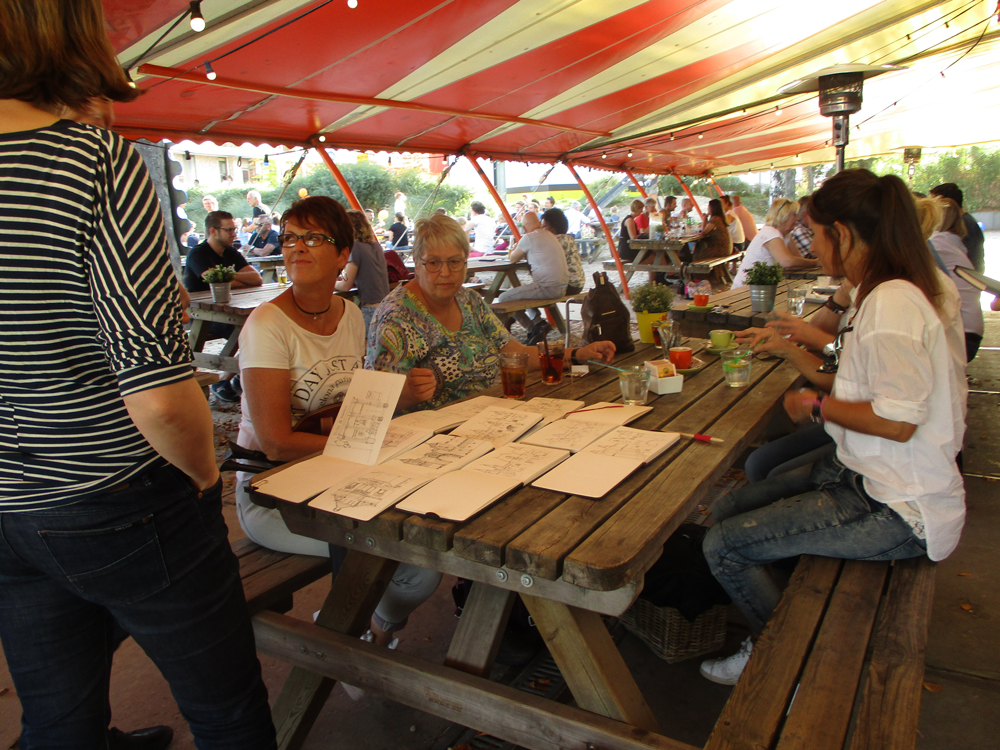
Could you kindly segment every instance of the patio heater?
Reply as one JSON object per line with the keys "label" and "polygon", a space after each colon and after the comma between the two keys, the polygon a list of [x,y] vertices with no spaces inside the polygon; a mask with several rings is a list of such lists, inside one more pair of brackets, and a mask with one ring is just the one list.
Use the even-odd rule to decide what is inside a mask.
{"label": "patio heater", "polygon": [[883,73],[906,69],[898,66],[839,65],[823,69],[807,78],[798,80],[781,87],[778,94],[788,95],[813,92],[819,92],[820,113],[832,119],[833,136],[832,141],[836,149],[836,172],[843,171],[845,161],[845,149],[849,142],[849,116],[861,110],[863,81]]}

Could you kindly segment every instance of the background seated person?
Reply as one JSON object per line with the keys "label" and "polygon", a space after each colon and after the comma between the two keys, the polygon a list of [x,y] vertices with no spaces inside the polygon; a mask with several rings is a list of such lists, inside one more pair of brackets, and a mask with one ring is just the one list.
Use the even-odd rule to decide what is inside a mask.
{"label": "background seated person", "polygon": [[395,213],[395,222],[389,226],[389,230],[391,233],[391,249],[396,250],[409,247],[408,232],[405,215],[401,212]]}
{"label": "background seated person", "polygon": [[568,280],[565,293],[569,295],[581,293],[585,285],[585,276],[582,263],[576,241],[568,232],[568,221],[563,211],[558,208],[550,208],[543,213],[540,220],[542,228],[554,235],[563,249],[567,263],[568,275]]}
{"label": "background seated person", "polygon": [[785,240],[797,221],[798,203],[782,198],[772,203],[765,218],[765,224],[751,241],[741,263],[732,287],[734,289],[744,286],[747,272],[755,262],[778,263],[786,270],[819,269],[819,264],[816,260],[803,258],[797,251],[790,249]]}
{"label": "background seated person", "polygon": [[[498,302],[535,299],[554,299],[565,295],[569,274],[565,252],[554,234],[544,230],[537,214],[529,212],[525,215],[523,223],[524,234],[509,255],[511,262],[526,260],[531,264],[532,282],[506,290],[498,296]],[[526,343],[533,344],[544,329],[545,320],[538,310],[516,311],[513,316],[528,332]]]}
{"label": "background seated person", "polygon": [[255,256],[266,256],[276,254],[280,252],[280,244],[278,240],[278,233],[274,231],[271,218],[266,215],[262,215],[255,219],[257,229],[251,237],[249,243],[249,253]]}
{"label": "background seated person", "polygon": [[361,301],[361,311],[364,318],[366,335],[377,305],[389,294],[389,284],[386,257],[383,248],[377,240],[365,214],[357,210],[348,210],[348,214],[354,233],[354,243],[347,263],[336,285],[337,291],[350,291],[356,284]]}
{"label": "background seated person", "polygon": [[630,214],[621,222],[618,247],[618,254],[620,259],[624,262],[630,262],[634,261],[639,251],[630,247],[630,241],[638,238],[638,228],[636,222],[643,213],[644,204],[640,199],[634,199],[630,205]]}
{"label": "background seated person", "polygon": [[[229,212],[215,211],[206,216],[206,240],[187,252],[184,274],[184,286],[190,292],[208,291],[211,287],[201,278],[204,272],[218,265],[231,266],[236,270],[236,276],[231,283],[232,288],[256,287],[262,284],[261,276],[231,244],[238,231],[234,219]],[[230,403],[238,403],[240,384],[236,373],[223,373],[219,382],[211,385],[210,390],[220,400]],[[213,321],[209,326],[209,338],[228,338],[234,329],[232,325]]]}
{"label": "background seated person", "polygon": [[[297,201],[283,216],[282,252],[291,285],[272,301],[259,306],[250,316],[240,334],[240,361],[244,388],[238,444],[245,448],[262,451],[273,461],[288,461],[324,450],[326,436],[293,431],[296,424],[305,415],[340,401],[364,358],[364,322],[359,308],[334,294],[335,280],[348,261],[353,243],[353,228],[344,208],[330,197],[316,196]],[[330,556],[329,544],[289,532],[278,511],[253,504],[246,491],[247,474],[238,471],[236,496],[239,522],[249,538],[267,548],[288,553]],[[432,594],[440,581],[441,574],[401,563],[375,612],[373,631],[383,646],[388,635],[399,628],[412,610]]]}
{"label": "background seated person", "polygon": [[[524,346],[512,338],[478,293],[463,287],[470,248],[467,237],[457,222],[445,216],[436,214],[417,222],[414,242],[415,278],[393,290],[376,311],[368,339],[366,368],[407,374],[407,382],[399,401],[400,408],[407,410],[436,408],[495,385],[500,371],[499,351],[523,351],[529,354],[529,369],[539,369],[538,348]],[[600,341],[581,348],[566,350],[566,364],[595,360],[611,363],[616,347],[609,341]]]}

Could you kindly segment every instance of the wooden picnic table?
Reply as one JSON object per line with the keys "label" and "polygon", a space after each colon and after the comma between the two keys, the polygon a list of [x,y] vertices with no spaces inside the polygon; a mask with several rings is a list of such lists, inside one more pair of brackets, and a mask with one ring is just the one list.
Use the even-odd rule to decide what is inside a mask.
{"label": "wooden picnic table", "polygon": [[[632,423],[632,427],[712,434],[725,442],[709,444],[683,439],[599,500],[528,487],[515,491],[465,523],[453,523],[388,509],[367,523],[254,493],[254,502],[278,508],[291,531],[346,547],[348,554],[315,625],[265,611],[254,618],[258,649],[293,664],[291,677],[273,707],[282,747],[298,747],[337,679],[528,748],[555,750],[570,747],[691,749],[664,736],[603,623],[600,614],[619,615],[633,603],[643,587],[644,577],[666,541],[781,407],[782,395],[800,378],[794,368],[780,360],[753,361],[749,388],[727,388],[719,359],[700,350],[706,342],[697,342],[696,356],[706,365],[685,379],[682,393],[648,397],[653,410]],[[474,582],[444,665],[358,641],[399,560],[470,579]],[[487,677],[515,597],[521,595],[578,705],[577,709],[490,682]],[[620,400],[617,372],[594,366],[588,375],[552,386],[541,385],[537,373],[530,375],[526,398],[545,396],[594,402]],[[621,366],[661,357],[658,349],[642,344],[617,360]],[[484,393],[501,395],[498,386]]]}
{"label": "wooden picnic table", "polygon": [[[684,336],[707,337],[710,331],[716,329],[741,330],[751,327],[763,327],[769,319],[770,313],[756,313],[752,311],[749,286],[732,289],[710,296],[709,303],[710,310],[691,310],[692,302],[685,300],[675,301],[670,318],[681,321],[681,332]],[[787,292],[791,288],[812,288],[813,282],[808,279],[785,279],[778,285],[774,311],[786,311]],[[806,302],[803,317],[807,317],[820,307],[820,304]]]}
{"label": "wooden picnic table", "polygon": [[248,253],[245,256],[247,261],[259,271],[265,283],[277,282],[276,268],[284,265],[284,259],[282,254],[277,254],[265,256],[258,256]]}
{"label": "wooden picnic table", "polygon": [[[288,284],[267,283],[261,286],[234,290],[228,303],[215,303],[210,292],[191,292],[191,302],[188,309],[191,320],[189,339],[195,367],[226,372],[239,372],[238,350],[240,333],[248,317],[258,306],[274,299],[288,288]],[[205,343],[211,339],[209,331],[212,322],[233,325],[232,329],[221,351],[217,354],[204,353]],[[356,288],[346,292],[335,292],[353,303],[357,294]]]}

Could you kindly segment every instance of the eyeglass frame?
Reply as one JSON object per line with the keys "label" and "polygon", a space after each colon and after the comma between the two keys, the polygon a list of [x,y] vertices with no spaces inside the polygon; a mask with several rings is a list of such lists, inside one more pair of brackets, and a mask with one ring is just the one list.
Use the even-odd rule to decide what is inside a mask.
{"label": "eyeglass frame", "polygon": [[854,330],[852,325],[849,325],[839,331],[832,343],[823,347],[823,354],[831,359],[818,368],[817,372],[828,374],[836,374],[839,370],[839,360],[844,346],[843,335]]}
{"label": "eyeglass frame", "polygon": [[[419,262],[426,268],[429,273],[435,274],[440,273],[446,264],[450,272],[458,274],[468,263],[468,259],[464,258],[460,260],[455,258],[451,258],[446,260],[433,259],[429,261],[421,259]],[[452,263],[459,263],[458,267],[453,267]],[[436,269],[430,266],[432,263],[437,265]]]}
{"label": "eyeglass frame", "polygon": [[[294,248],[301,240],[307,247],[314,248],[320,247],[325,242],[329,242],[335,245],[336,243],[333,237],[317,232],[310,232],[300,235],[290,232],[283,232],[278,236],[279,246],[283,248]],[[310,236],[317,236],[322,238],[322,241],[310,245],[306,238]],[[289,245],[285,238],[292,237],[296,239]]]}

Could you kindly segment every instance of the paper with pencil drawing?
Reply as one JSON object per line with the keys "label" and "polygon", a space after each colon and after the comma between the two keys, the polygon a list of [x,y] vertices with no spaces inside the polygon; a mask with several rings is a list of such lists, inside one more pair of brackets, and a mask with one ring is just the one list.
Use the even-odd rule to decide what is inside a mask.
{"label": "paper with pencil drawing", "polygon": [[642,465],[651,461],[665,451],[679,439],[679,434],[619,427],[593,443],[534,482],[533,486],[560,492],[592,498],[601,498]]}
{"label": "paper with pencil drawing", "polygon": [[405,376],[399,374],[360,369],[354,372],[351,382],[328,438],[323,455],[373,466],[378,460],[380,449],[405,381]]}
{"label": "paper with pencil drawing", "polygon": [[446,474],[417,490],[398,505],[398,509],[455,521],[465,521],[511,491],[530,482],[568,457],[570,452],[516,443],[509,443],[472,462],[459,471]]}
{"label": "paper with pencil drawing", "polygon": [[366,469],[365,465],[321,455],[312,458],[287,466],[263,479],[256,479],[251,482],[254,489],[268,495],[288,502],[301,503],[317,495],[335,483]]}
{"label": "paper with pencil drawing", "polygon": [[614,429],[616,425],[609,423],[561,420],[557,420],[521,438],[520,443],[571,451],[575,453],[580,451],[596,440]]}
{"label": "paper with pencil drawing", "polygon": [[543,418],[541,414],[518,410],[488,407],[452,431],[451,435],[469,437],[490,442],[494,447],[498,448],[520,437]]}
{"label": "paper with pencil drawing", "polygon": [[566,415],[566,419],[594,422],[602,422],[618,426],[627,424],[653,409],[649,406],[631,406],[606,402],[598,402],[584,407]]}

